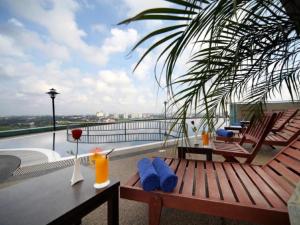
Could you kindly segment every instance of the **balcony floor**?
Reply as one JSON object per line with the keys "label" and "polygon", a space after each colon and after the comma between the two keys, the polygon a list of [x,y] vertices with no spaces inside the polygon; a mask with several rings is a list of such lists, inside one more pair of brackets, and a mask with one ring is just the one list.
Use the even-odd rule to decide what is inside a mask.
{"label": "balcony floor", "polygon": [[[175,157],[177,152],[175,148],[169,148],[164,151],[155,149],[151,150],[140,150],[119,152],[112,155],[110,165],[110,177],[121,180],[121,184],[126,182],[133,173],[136,172],[136,164],[138,160],[144,157],[162,156]],[[206,224],[217,225],[222,224],[221,218],[209,216],[203,214],[199,214],[176,210],[174,209],[169,209],[163,208],[160,225],[208,225]],[[120,225],[148,225],[148,212],[147,205],[143,203],[120,199]],[[106,203],[82,219],[82,225],[107,225],[106,216]],[[254,161],[255,164],[262,164],[269,160],[274,155],[279,151],[275,149],[272,149],[268,146],[263,146],[263,148],[259,153],[259,154]],[[0,184],[0,188],[11,185],[24,179],[28,179],[28,175],[24,178],[14,179],[9,180],[5,183]],[[241,224],[248,225],[252,223],[250,223],[235,221],[226,219],[225,221],[227,225]],[[201,155],[189,155],[188,153],[187,158],[205,159],[205,157]],[[223,157],[214,155],[213,158],[214,161],[223,161]]]}
{"label": "balcony floor", "polygon": [[[222,224],[221,218],[209,216],[203,214],[199,214],[164,208],[162,212],[160,225],[208,225],[206,224],[217,225]],[[111,160],[111,176],[120,179],[121,183],[125,183],[128,179],[136,170],[136,164],[138,160],[144,157],[161,156],[175,156],[175,149],[168,149],[167,151],[162,153],[157,151],[150,153],[146,153],[128,157],[121,158],[116,160]],[[148,210],[147,205],[142,203],[123,199],[120,199],[120,225],[148,225]],[[106,205],[103,205],[87,216],[83,220],[83,225],[102,225],[106,224],[106,220],[103,221],[102,218],[106,218]],[[261,164],[267,161],[270,157],[278,152],[278,150],[273,150],[268,146],[264,146],[264,148],[256,158],[254,163]],[[241,224],[245,225],[250,223],[236,221],[225,219],[226,225],[230,225]],[[197,155],[191,155],[192,158],[206,159],[203,156]],[[213,155],[213,160],[223,160],[222,157]]]}

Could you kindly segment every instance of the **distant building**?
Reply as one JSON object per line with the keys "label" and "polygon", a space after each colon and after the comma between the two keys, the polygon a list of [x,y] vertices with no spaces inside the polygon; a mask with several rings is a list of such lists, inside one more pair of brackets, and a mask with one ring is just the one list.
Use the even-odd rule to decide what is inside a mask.
{"label": "distant building", "polygon": [[98,118],[102,118],[106,116],[104,112],[100,111],[101,112],[97,112],[96,115]]}
{"label": "distant building", "polygon": [[35,126],[35,122],[30,122],[29,125],[30,128],[34,128]]}
{"label": "distant building", "polygon": [[101,122],[109,123],[116,122],[116,120],[112,118],[106,118],[101,120],[103,121]]}
{"label": "distant building", "polygon": [[143,113],[142,115],[143,116],[141,117],[146,119],[151,117],[151,114],[147,113]]}

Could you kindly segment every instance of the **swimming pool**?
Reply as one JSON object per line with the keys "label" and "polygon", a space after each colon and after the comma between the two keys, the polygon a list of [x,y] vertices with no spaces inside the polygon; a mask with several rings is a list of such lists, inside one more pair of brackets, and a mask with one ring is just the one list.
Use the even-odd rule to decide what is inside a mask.
{"label": "swimming pool", "polygon": [[[5,138],[0,139],[0,149],[7,149],[28,148],[26,149],[35,148],[48,149],[56,152],[62,157],[66,157],[71,155],[67,152],[73,151],[74,153],[76,149],[76,144],[71,142],[67,141],[67,130],[61,130],[61,131],[41,133],[37,134],[19,136],[15,137]],[[133,141],[129,142],[109,143],[96,144],[79,143],[79,154],[89,153],[93,148],[98,147],[102,148],[103,150],[107,150],[113,148],[121,148],[140,145],[144,144],[153,143],[153,141]],[[194,135],[190,127],[189,130],[189,135]],[[190,126],[190,120],[186,123]]]}
{"label": "swimming pool", "polygon": [[[27,135],[0,139],[0,150],[2,149],[31,148],[40,148],[52,150],[56,151],[62,157],[70,156],[69,151],[76,151],[76,144],[74,143],[67,142],[66,129],[61,131],[56,131],[55,133],[51,132],[42,133],[31,135]],[[105,150],[107,149],[124,147],[144,144],[147,143],[151,143],[148,141],[140,141],[136,142],[122,142],[118,143],[96,144],[79,144],[79,154],[89,153],[94,147],[99,147]]]}

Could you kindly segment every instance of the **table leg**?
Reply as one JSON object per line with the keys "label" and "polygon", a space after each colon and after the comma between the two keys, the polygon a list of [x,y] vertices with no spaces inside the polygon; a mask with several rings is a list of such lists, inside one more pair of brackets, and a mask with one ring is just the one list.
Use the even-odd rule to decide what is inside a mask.
{"label": "table leg", "polygon": [[107,216],[108,220],[108,225],[119,225],[119,189],[117,186],[112,192],[111,198],[108,201],[107,213],[109,214]]}
{"label": "table leg", "polygon": [[74,225],[81,225],[82,223],[81,219],[79,220],[78,220],[71,224]]}
{"label": "table leg", "polygon": [[185,159],[185,152],[184,148],[179,147],[181,148],[177,148],[178,152],[178,158],[181,159]]}
{"label": "table leg", "polygon": [[207,155],[206,153],[207,157],[207,161],[212,161],[212,151],[207,151]]}

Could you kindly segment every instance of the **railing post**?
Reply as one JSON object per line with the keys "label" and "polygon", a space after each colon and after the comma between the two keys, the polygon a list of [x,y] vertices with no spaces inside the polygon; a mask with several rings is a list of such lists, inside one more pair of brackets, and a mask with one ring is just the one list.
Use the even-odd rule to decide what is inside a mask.
{"label": "railing post", "polygon": [[159,124],[159,139],[162,140],[162,139],[161,136],[162,138],[161,131],[161,121],[157,121]]}
{"label": "railing post", "polygon": [[125,127],[124,127],[125,141],[126,143],[127,139],[127,136],[125,135],[127,135],[126,122],[124,122]]}
{"label": "railing post", "polygon": [[87,126],[87,141],[89,142],[90,141],[89,130],[89,126]]}
{"label": "railing post", "polygon": [[69,124],[67,127],[67,139],[69,142]]}

